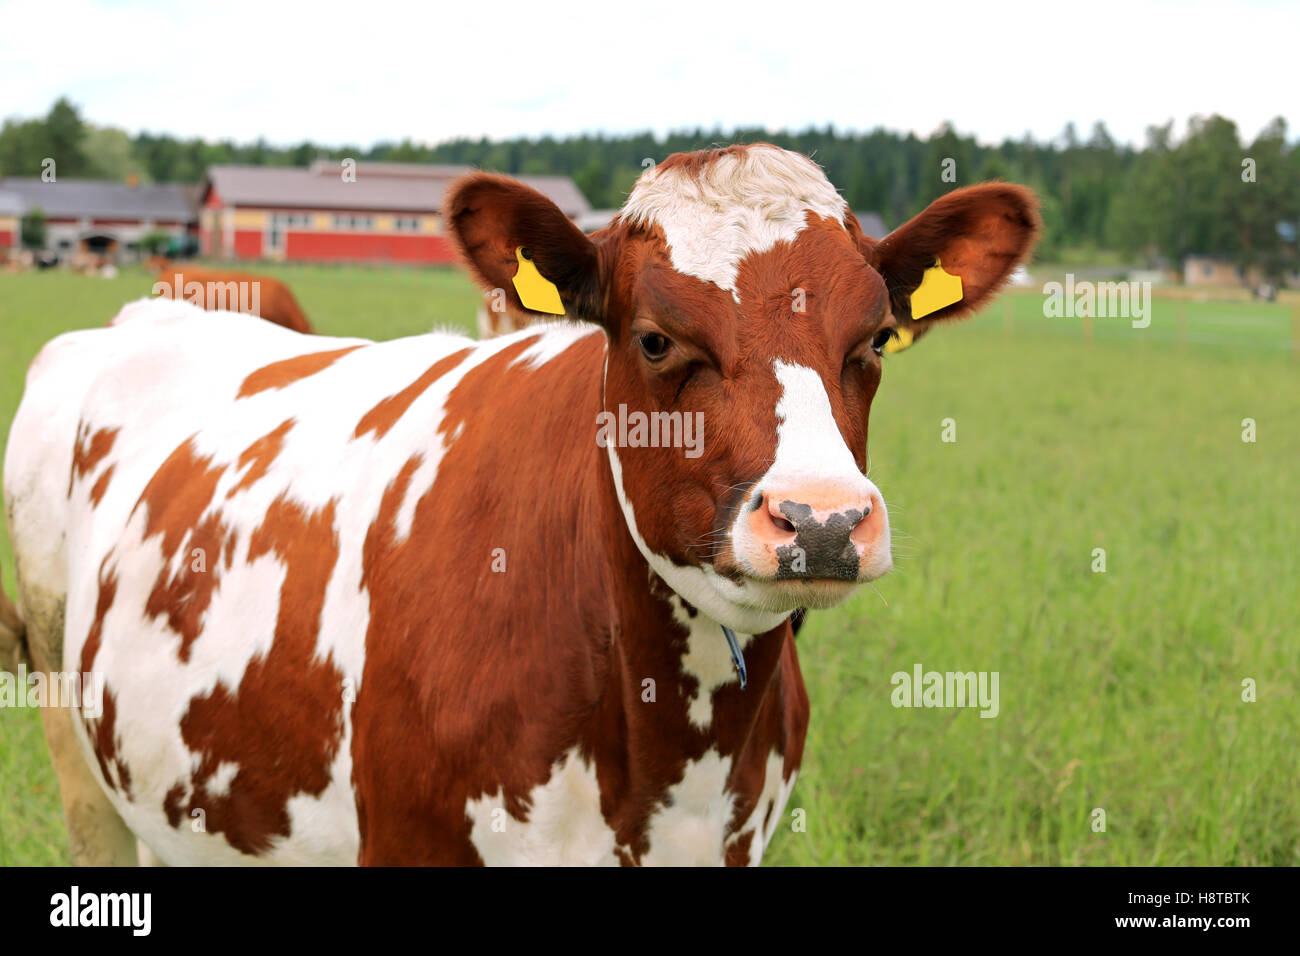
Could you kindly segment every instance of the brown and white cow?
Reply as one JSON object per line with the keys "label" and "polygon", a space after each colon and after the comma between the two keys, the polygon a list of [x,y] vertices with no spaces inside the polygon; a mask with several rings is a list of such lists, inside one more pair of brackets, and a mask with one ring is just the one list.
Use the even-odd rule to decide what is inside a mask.
{"label": "brown and white cow", "polygon": [[203,267],[189,263],[175,263],[161,257],[151,257],[145,264],[156,273],[155,293],[166,297],[190,301],[206,309],[221,311],[227,308],[252,314],[296,332],[311,334],[314,330],[289,288],[283,282],[269,277],[229,270]]}
{"label": "brown and white cow", "polygon": [[[247,318],[160,299],[127,306],[117,326],[59,336],[33,362],[3,471],[29,649],[36,667],[101,675],[100,710],[44,710],[75,857],[84,862],[130,862],[141,852],[169,863],[602,864],[756,864],[778,828],[801,761],[809,710],[788,617],[795,608],[831,606],[891,568],[888,515],[880,492],[864,473],[868,412],[881,376],[881,349],[897,327],[918,331],[984,304],[1030,248],[1038,226],[1031,194],[1010,184],[955,190],[883,240],[868,239],[820,170],[806,157],[761,145],[675,156],[643,175],[613,226],[589,239],[540,194],[509,178],[478,174],[458,182],[447,202],[449,225],[477,279],[512,296],[522,248],[574,318],[482,342],[438,333],[384,343],[305,337]],[[963,299],[914,323],[908,297],[936,257],[963,281]],[[748,677],[742,688],[724,628],[734,633]],[[655,442],[637,415],[660,415]]]}

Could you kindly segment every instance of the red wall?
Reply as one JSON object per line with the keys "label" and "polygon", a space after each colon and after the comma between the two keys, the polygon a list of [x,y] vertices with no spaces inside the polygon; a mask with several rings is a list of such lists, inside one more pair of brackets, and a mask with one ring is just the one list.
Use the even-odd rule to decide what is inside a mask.
{"label": "red wall", "polygon": [[289,231],[286,235],[286,260],[291,261],[380,261],[446,263],[455,260],[450,242],[442,236],[423,235],[313,232]]}
{"label": "red wall", "polygon": [[[290,230],[284,234],[284,260],[289,261],[386,262],[439,264],[456,261],[452,243],[444,236],[407,233],[326,232]],[[266,256],[263,230],[235,229],[233,249],[222,248],[223,255],[241,259],[259,259]],[[201,250],[206,256],[215,254],[212,232],[200,229]],[[224,208],[214,189],[205,199],[207,208]]]}
{"label": "red wall", "polygon": [[261,258],[262,254],[263,234],[262,230],[243,230],[235,229],[234,234],[234,255],[238,258]]}
{"label": "red wall", "polygon": [[16,244],[14,233],[8,230],[0,230],[0,247],[10,247]]}

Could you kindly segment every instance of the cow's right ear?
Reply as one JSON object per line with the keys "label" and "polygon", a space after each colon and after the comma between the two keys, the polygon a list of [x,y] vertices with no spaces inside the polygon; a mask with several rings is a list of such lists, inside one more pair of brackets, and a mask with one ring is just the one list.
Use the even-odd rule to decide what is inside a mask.
{"label": "cow's right ear", "polygon": [[[879,241],[863,236],[855,220],[850,227],[867,261],[881,274],[889,291],[893,314],[906,343],[921,336],[938,323],[971,315],[994,297],[1018,264],[1026,260],[1041,229],[1036,196],[1024,187],[1003,183],[988,183],[954,190],[931,203],[926,209]],[[934,266],[941,292],[918,308],[914,298]]]}
{"label": "cow's right ear", "polygon": [[514,308],[540,316],[556,314],[548,284],[554,287],[565,315],[573,318],[600,322],[601,304],[600,259],[596,245],[548,198],[523,183],[505,176],[477,173],[457,179],[448,191],[444,205],[445,216],[458,251],[476,280],[487,291],[501,290]]}

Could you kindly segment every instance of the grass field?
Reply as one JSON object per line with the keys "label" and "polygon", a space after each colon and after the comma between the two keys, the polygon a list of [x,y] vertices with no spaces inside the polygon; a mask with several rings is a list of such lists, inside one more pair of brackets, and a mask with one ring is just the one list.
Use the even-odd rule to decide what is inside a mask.
{"label": "grass field", "polygon": [[[1150,329],[1132,329],[1127,320],[1095,320],[1090,338],[1079,320],[1043,319],[1041,293],[1015,292],[970,323],[933,334],[910,351],[890,357],[872,415],[872,474],[890,503],[898,570],[841,608],[812,615],[798,642],[814,713],[804,765],[789,808],[806,812],[806,832],[779,831],[767,860],[782,864],[1300,864],[1300,596],[1300,363],[1291,358],[1291,306],[1157,300]],[[470,326],[477,297],[461,276],[447,272],[284,267],[269,271],[289,282],[322,331],[386,338],[426,331],[435,324]],[[61,330],[103,324],[123,301],[148,292],[144,274],[127,272],[113,281],[44,273],[0,277],[0,434],[5,434],[20,396],[24,368],[43,342]],[[68,862],[57,793],[35,713],[0,711],[0,865]],[[890,677],[919,663],[927,670],[999,672],[1000,714],[987,720],[973,710],[894,709]],[[6,589],[14,586],[8,541],[0,537]],[[1256,421],[1257,442],[1242,442],[1244,418]],[[1246,677],[1257,682],[1257,702],[1241,700]],[[941,441],[944,419],[954,419],[956,442]],[[1105,548],[1106,572],[1093,572],[1096,548]],[[1096,808],[1105,810],[1105,833],[1092,829]]]}

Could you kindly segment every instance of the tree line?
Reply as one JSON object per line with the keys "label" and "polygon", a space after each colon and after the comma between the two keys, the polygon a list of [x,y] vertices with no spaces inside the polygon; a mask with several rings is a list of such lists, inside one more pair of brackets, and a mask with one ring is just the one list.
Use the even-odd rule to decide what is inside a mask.
{"label": "tree line", "polygon": [[998,145],[984,145],[946,124],[926,138],[882,129],[862,133],[813,128],[798,132],[770,132],[760,128],[682,130],[668,134],[599,134],[507,140],[457,139],[433,145],[383,141],[368,147],[304,142],[295,146],[188,139],[146,132],[131,136],[122,130],[85,122],[74,104],[60,98],[45,117],[6,120],[0,131],[0,175],[40,175],[43,158],[55,158],[58,176],[192,183],[201,180],[208,165],[229,163],[302,167],[317,159],[470,164],[505,173],[570,175],[595,208],[618,208],[645,166],[674,152],[763,140],[813,156],[855,210],[877,212],[892,229],[952,188],[995,178],[1027,184],[1041,196],[1045,233],[1038,258],[1085,257],[1109,250],[1137,263],[1179,265],[1189,254],[1209,254],[1276,274],[1300,260],[1300,144],[1288,141],[1285,120],[1278,118],[1251,140],[1244,140],[1233,120],[1217,115],[1191,118],[1185,135],[1175,136],[1173,122],[1149,127],[1141,149],[1117,143],[1100,121],[1083,137],[1071,123],[1051,142],[1010,138]]}

